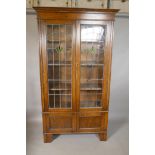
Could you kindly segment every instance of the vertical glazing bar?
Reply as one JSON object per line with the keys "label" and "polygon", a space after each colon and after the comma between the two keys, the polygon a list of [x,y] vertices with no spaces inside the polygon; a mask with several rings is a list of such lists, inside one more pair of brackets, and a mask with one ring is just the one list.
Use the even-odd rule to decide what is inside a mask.
{"label": "vertical glazing bar", "polygon": [[[103,60],[101,61],[102,63],[102,77],[101,75],[102,83],[105,83],[104,82],[104,68],[105,70],[104,66],[104,62],[105,58],[104,59],[105,55],[105,51],[104,51],[106,43],[106,35],[107,27],[103,26],[103,31],[104,29],[103,36],[103,40],[102,38],[103,44],[103,50],[102,48],[103,56]],[[104,103],[102,97],[103,99],[104,87],[103,89],[103,84],[101,86],[101,106],[104,107]]]}
{"label": "vertical glazing bar", "polygon": [[[54,47],[53,43],[54,45],[53,41],[53,37],[54,33],[53,28],[53,24],[52,27],[52,45],[53,59],[53,79],[52,84],[53,82],[53,88],[55,88],[54,85],[55,81],[54,83]],[[54,103],[53,107],[55,108],[55,91],[53,92],[54,96],[53,94],[54,98]]]}
{"label": "vertical glazing bar", "polygon": [[[97,49],[97,67],[96,65],[97,69],[97,83],[98,85],[96,86],[99,86],[99,76],[98,78],[99,70],[99,49]],[[98,102],[97,98],[98,100],[97,91],[96,89],[96,108],[98,105],[97,104]],[[99,44],[100,46],[100,41]]]}
{"label": "vertical glazing bar", "polygon": [[[48,37],[50,36],[48,36],[50,34],[50,27],[47,25],[47,30],[46,35],[47,35],[46,41],[47,45],[46,50],[48,57],[47,56],[48,61],[47,61],[49,65],[49,51],[51,51],[47,49],[49,49],[48,41]],[[50,103],[49,100],[50,102],[49,95],[49,89],[48,91],[48,105],[50,108]],[[49,80],[48,81],[48,87],[49,85]],[[49,33],[48,35],[48,33],[48,31]],[[49,75],[48,78],[49,79]],[[49,67],[49,66],[48,65],[48,67]]]}
{"label": "vertical glazing bar", "polygon": [[[91,75],[93,75],[93,71],[95,71],[96,74],[96,69],[95,66],[93,66],[93,64],[95,62],[95,60],[93,60],[94,59],[94,55],[95,54],[93,50],[94,49],[94,42],[95,40],[92,40],[91,55],[92,56],[92,60],[91,61],[92,61],[92,68],[91,71],[92,72]],[[94,99],[94,95],[97,93],[94,93],[92,95],[93,96],[93,100],[91,101],[92,102],[92,107],[96,106],[97,105]],[[93,80],[94,79],[94,76],[91,81],[92,81],[93,84],[94,85],[94,89],[96,87],[96,85],[94,85],[94,83],[95,81]],[[97,96],[95,96],[97,101]],[[97,92],[97,90],[94,91]],[[91,94],[89,94],[90,96]],[[93,27],[92,27],[93,28]],[[92,35],[93,35],[93,34]],[[93,61],[94,61],[94,62]],[[95,105],[96,104],[96,105]]]}
{"label": "vertical glazing bar", "polygon": [[[60,101],[60,105],[59,105],[61,109],[61,94],[60,81],[61,80],[60,75],[60,68],[61,70],[60,63],[60,50],[59,53],[59,88],[60,94],[59,92],[60,96],[59,94]],[[59,48],[60,46],[60,23],[59,25]]]}
{"label": "vertical glazing bar", "polygon": [[[88,47],[88,41],[86,40],[85,39],[86,43],[86,61],[83,63],[87,64],[88,62],[88,53],[89,55],[88,49],[89,45]],[[87,26],[83,27],[87,29],[88,27]]]}
{"label": "vertical glazing bar", "polygon": [[[48,34],[49,36],[48,32],[52,31],[51,30],[49,26],[47,24],[47,39],[46,37],[47,46],[46,51],[47,49],[47,56],[48,54],[47,58],[48,60],[47,61],[49,65],[49,51],[51,50],[48,50],[49,46],[48,45],[48,36],[49,38]],[[48,91],[48,105],[50,108],[50,105],[49,100],[50,102],[49,95],[49,89]],[[48,81],[48,87],[49,85],[49,79]],[[48,78],[49,78],[49,77],[48,76]]]}
{"label": "vertical glazing bar", "polygon": [[[71,69],[71,80],[70,81],[72,81],[72,63],[73,63],[72,61],[74,60],[72,59],[73,53],[71,52],[71,65],[70,65],[70,69]],[[72,43],[74,38],[73,38],[73,26],[71,26],[71,35],[72,35],[72,41],[71,41],[71,49],[73,49],[72,45],[73,46],[73,43]],[[72,108],[72,93],[71,93],[70,102],[71,102],[71,108]],[[71,82],[71,92],[72,92],[72,82]],[[73,51],[71,50],[71,51]]]}
{"label": "vertical glazing bar", "polygon": [[[64,50],[65,54],[64,52],[65,56],[64,54],[65,58],[65,92],[67,88],[66,85],[66,78],[67,80],[66,75],[66,43],[67,45],[66,38],[66,23],[65,26],[65,52]],[[66,98],[66,94],[65,96],[65,101],[64,99],[65,105],[65,107],[67,107]]]}
{"label": "vertical glazing bar", "polygon": [[[84,51],[82,48],[81,51],[83,50],[83,53],[84,57],[83,62],[80,63],[86,63],[87,57],[87,42],[83,42],[84,46]],[[81,28],[82,30],[82,25]],[[82,40],[81,41],[82,43]]]}
{"label": "vertical glazing bar", "polygon": [[[89,45],[87,41],[88,40],[84,40],[86,41],[86,61],[84,62],[85,64],[84,68],[86,65],[86,79],[89,79],[88,78],[90,70],[88,70],[89,66],[87,66],[88,64],[88,53],[89,55],[88,48],[89,46],[87,45]],[[88,101],[85,101],[84,104],[85,104],[84,107],[89,106],[87,105]],[[86,100],[88,97],[88,92],[86,89]],[[83,27],[87,29],[89,27],[86,25]],[[88,86],[88,80],[87,80],[86,85],[87,88]],[[85,83],[84,86],[85,88]]]}

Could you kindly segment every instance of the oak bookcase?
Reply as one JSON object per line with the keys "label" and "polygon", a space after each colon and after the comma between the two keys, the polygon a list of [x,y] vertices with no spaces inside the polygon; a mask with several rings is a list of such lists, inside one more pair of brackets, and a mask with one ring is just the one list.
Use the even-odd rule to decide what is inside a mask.
{"label": "oak bookcase", "polygon": [[51,142],[53,134],[88,133],[98,133],[100,140],[107,140],[108,115],[109,107],[110,80],[111,72],[113,28],[115,14],[120,10],[114,9],[95,9],[73,8],[43,7],[34,7],[37,13],[39,33],[40,59],[40,72],[41,86],[42,106],[43,128],[44,142],[46,143]]}

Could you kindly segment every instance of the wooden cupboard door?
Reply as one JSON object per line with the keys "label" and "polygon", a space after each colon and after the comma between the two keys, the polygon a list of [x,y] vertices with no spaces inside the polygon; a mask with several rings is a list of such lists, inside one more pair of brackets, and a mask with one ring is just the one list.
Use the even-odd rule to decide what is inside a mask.
{"label": "wooden cupboard door", "polygon": [[43,116],[44,123],[45,122],[43,127],[44,131],[44,133],[51,133],[55,134],[62,133],[68,133],[75,132],[76,130],[76,125],[75,123],[76,117],[75,113],[69,112],[58,112],[54,113],[50,112],[51,113],[44,113]]}
{"label": "wooden cupboard door", "polygon": [[98,111],[88,111],[86,112],[81,112],[77,114],[78,119],[77,124],[77,132],[84,133],[94,133],[105,132],[107,131],[108,119],[108,112]]}
{"label": "wooden cupboard door", "polygon": [[107,91],[106,86],[106,80],[108,65],[109,62],[106,61],[108,54],[107,56],[108,48],[108,22],[98,21],[80,21],[77,25],[77,34],[78,34],[77,38],[76,59],[77,71],[78,79],[77,77],[78,84],[76,85],[78,90],[75,92],[77,93],[78,107],[77,106],[78,111],[86,109],[99,109],[103,110],[104,104],[106,104],[104,98],[104,93]]}
{"label": "wooden cupboard door", "polygon": [[48,111],[73,111],[75,110],[74,106],[75,102],[74,100],[75,92],[75,88],[74,83],[75,79],[75,71],[74,67],[75,67],[74,63],[75,53],[75,32],[75,26],[74,22],[70,21],[62,21],[49,20],[42,22],[43,24],[42,29],[44,30],[40,31],[43,33],[41,37],[42,38],[41,45],[42,43],[41,50],[41,55],[42,53],[41,60],[41,71],[42,81],[41,79],[42,85],[42,92],[44,100],[42,101],[43,103],[43,111],[47,112]]}
{"label": "wooden cupboard door", "polygon": [[[104,126],[106,126],[105,121],[108,116],[109,93],[110,87],[110,80],[111,60],[111,56],[112,30],[112,22],[108,21],[78,21],[77,24],[77,33],[76,56],[76,70],[77,74],[76,78],[77,82],[76,87],[77,113],[78,111],[77,118],[77,131],[92,131],[96,132],[98,131],[102,131]],[[102,116],[102,111],[107,113],[106,117]]]}

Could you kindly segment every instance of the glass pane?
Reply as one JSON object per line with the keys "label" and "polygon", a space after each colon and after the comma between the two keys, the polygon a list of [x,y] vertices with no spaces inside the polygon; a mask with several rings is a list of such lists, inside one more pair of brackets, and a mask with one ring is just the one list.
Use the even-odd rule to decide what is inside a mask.
{"label": "glass pane", "polygon": [[101,107],[102,105],[102,92],[103,94],[102,87],[103,76],[104,62],[104,54],[105,40],[106,26],[100,25],[81,25],[81,61],[80,70],[81,74],[80,75],[80,107],[83,108],[88,108]]}
{"label": "glass pane", "polygon": [[72,77],[72,25],[66,24],[54,24],[52,25],[47,25],[47,43],[48,63],[48,78],[49,98],[49,107],[52,108],[71,108],[72,106],[72,95],[71,91],[72,87],[71,83]]}

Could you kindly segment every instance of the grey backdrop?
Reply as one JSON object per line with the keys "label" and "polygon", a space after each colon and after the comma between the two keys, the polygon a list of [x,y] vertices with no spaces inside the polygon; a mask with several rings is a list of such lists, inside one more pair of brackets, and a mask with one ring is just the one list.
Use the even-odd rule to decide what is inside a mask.
{"label": "grey backdrop", "polygon": [[[77,135],[59,136],[53,143],[49,144],[44,144],[42,137],[42,128],[41,123],[42,119],[41,114],[41,103],[40,84],[39,61],[39,54],[38,35],[37,22],[36,15],[27,15],[27,29],[26,33],[27,37],[26,39],[27,43],[27,59],[26,57],[27,67],[26,81],[27,87],[27,149],[27,154],[30,155],[36,155],[34,154],[40,155],[44,154],[45,155],[49,153],[55,155],[65,155],[65,153],[69,155],[76,154],[90,154],[88,155],[94,154],[98,155],[106,152],[105,154],[110,155],[116,154],[121,155],[128,155],[128,120],[129,112],[128,108],[129,98],[129,53],[128,49],[129,35],[129,21],[128,17],[117,17],[115,23],[114,29],[115,33],[113,48],[112,66],[111,85],[110,106],[109,121],[109,137],[108,142],[101,142],[93,135]],[[87,152],[82,152],[80,145],[78,146],[76,145],[81,143],[87,147],[95,146],[98,147],[98,152],[92,152],[95,150],[87,150]],[[65,142],[72,140],[73,147],[68,146]],[[59,147],[61,147],[61,152]],[[74,149],[74,145],[76,146]]]}

